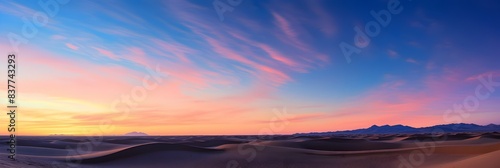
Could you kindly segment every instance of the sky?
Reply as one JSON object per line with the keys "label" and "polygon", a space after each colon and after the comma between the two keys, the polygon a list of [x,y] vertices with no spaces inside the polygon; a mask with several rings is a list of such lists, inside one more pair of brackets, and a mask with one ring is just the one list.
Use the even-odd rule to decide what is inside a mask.
{"label": "sky", "polygon": [[[49,1],[45,4],[34,1],[12,1],[0,0],[0,52],[6,56],[10,53],[17,53],[17,102],[18,106],[16,131],[17,135],[119,135],[134,131],[144,132],[153,135],[208,135],[283,134],[358,129],[373,125],[400,124],[418,127],[452,123],[500,124],[500,56],[500,2],[492,0],[466,1],[397,0],[357,1],[300,0],[289,1],[267,0],[216,1],[196,0],[143,1],[126,0],[94,1]],[[7,85],[2,85],[0,89],[7,96]],[[8,114],[1,117],[2,123],[8,122]],[[0,100],[7,105],[7,97],[3,96]],[[0,129],[0,134],[8,134],[7,129]],[[7,68],[5,59],[1,67]]]}

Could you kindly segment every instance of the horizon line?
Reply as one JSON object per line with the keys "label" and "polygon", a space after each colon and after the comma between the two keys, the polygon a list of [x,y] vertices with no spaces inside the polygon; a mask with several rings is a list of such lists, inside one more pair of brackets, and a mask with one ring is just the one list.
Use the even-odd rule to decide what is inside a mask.
{"label": "horizon line", "polygon": [[[409,125],[399,124],[389,125],[391,124],[385,124],[381,125],[373,124],[370,126],[366,127],[347,130],[324,131],[314,132],[315,131],[305,132],[298,132],[286,134],[274,134],[270,135],[248,134],[201,134],[195,135],[185,134],[169,135],[165,134],[161,135],[150,135],[144,132],[140,131],[138,131],[147,134],[146,136],[282,136],[298,134],[309,133],[321,133],[336,132],[349,131],[361,129],[365,129],[369,128],[373,126],[394,126],[399,125],[406,126],[414,128],[424,128],[442,125],[463,124],[472,124],[480,126],[495,125],[496,125],[500,126],[500,124],[496,124],[492,123],[481,125],[483,124],[467,123],[449,123],[447,124],[438,124],[429,126],[415,127]],[[41,136],[51,136],[56,137],[58,136],[63,137],[68,136],[66,137],[71,137],[90,136],[82,134],[80,135],[60,134],[62,135],[54,134],[50,134],[48,135],[15,135],[16,137],[21,136],[19,137],[26,136],[32,136],[36,137]],[[126,133],[124,134],[108,135],[100,135],[109,137],[111,136],[120,137],[124,136],[133,137],[141,137],[139,136],[135,136],[125,135]],[[130,131],[132,132],[128,132],[128,133],[135,132],[139,132],[137,131]],[[8,135],[0,135],[1,136],[11,136],[7,134]]]}

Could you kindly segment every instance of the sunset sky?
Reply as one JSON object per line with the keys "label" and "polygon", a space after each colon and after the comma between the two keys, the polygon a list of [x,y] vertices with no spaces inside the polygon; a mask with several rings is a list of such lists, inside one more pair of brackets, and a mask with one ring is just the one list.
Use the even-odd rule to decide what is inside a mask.
{"label": "sunset sky", "polygon": [[[464,115],[457,113],[445,115],[447,110],[475,95],[478,86],[483,86],[478,77],[500,81],[500,1],[491,0],[469,1],[434,1],[428,0],[400,1],[401,13],[391,15],[391,19],[359,54],[353,54],[349,64],[338,44],[344,42],[354,46],[355,26],[365,30],[365,25],[374,19],[370,11],[388,10],[388,1],[268,0],[245,0],[224,13],[222,22],[211,0],[131,1],[71,1],[58,7],[58,12],[47,14],[37,1],[12,1],[0,0],[0,52],[6,56],[12,51],[18,54],[18,108],[17,135],[47,135],[51,134],[84,135],[94,134],[115,135],[138,131],[154,135],[260,134],[263,129],[277,134],[328,131],[362,128],[377,124],[402,124],[417,127],[458,122],[484,124],[500,124],[500,86],[493,88],[482,87],[479,92],[490,96],[478,101],[477,108]],[[122,99],[129,99],[139,88],[145,90],[144,100],[123,103]],[[15,50],[9,39],[10,32],[26,40]],[[3,95],[0,99],[7,106],[6,82],[1,87]],[[99,128],[104,120],[112,126],[105,129]],[[157,86],[143,89],[145,77],[149,84]],[[1,62],[6,80],[6,58]],[[43,19],[41,13],[48,18],[47,24],[40,26]],[[35,33],[25,27],[30,24],[37,28]],[[2,123],[8,122],[6,113],[0,117]],[[7,134],[6,123],[0,134]],[[121,110],[130,109],[126,116]],[[32,23],[35,15],[39,23]],[[160,71],[151,74],[158,67]],[[229,6],[225,0],[219,1]]]}

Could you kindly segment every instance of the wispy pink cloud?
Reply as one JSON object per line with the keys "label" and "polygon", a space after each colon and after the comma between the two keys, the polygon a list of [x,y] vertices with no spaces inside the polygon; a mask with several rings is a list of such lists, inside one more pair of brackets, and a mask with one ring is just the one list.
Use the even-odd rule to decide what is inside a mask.
{"label": "wispy pink cloud", "polygon": [[280,29],[283,32],[288,36],[292,38],[296,38],[297,36],[296,32],[293,29],[290,23],[282,16],[276,13],[272,13],[273,16],[276,21],[275,23]]}
{"label": "wispy pink cloud", "polygon": [[137,64],[145,67],[149,67],[153,66],[152,63],[154,61],[149,61],[152,59],[148,59],[148,58],[145,52],[140,48],[135,46],[131,46],[126,49],[126,52],[127,50],[129,54],[127,55],[125,59],[129,60]]}
{"label": "wispy pink cloud", "polygon": [[331,14],[328,13],[326,9],[322,6],[321,1],[308,1],[308,5],[310,6],[311,11],[313,11],[316,15],[317,19],[314,19],[308,18],[315,21],[314,25],[322,31],[327,36],[333,36],[336,32],[337,34],[337,28],[335,24],[335,21]]}
{"label": "wispy pink cloud", "polygon": [[[329,62],[329,58],[326,54],[319,53],[310,45],[306,42],[305,38],[311,40],[309,34],[301,25],[297,20],[291,18],[298,17],[292,14],[295,12],[288,12],[287,18],[277,12],[272,12],[273,17],[275,25],[279,31],[274,33],[274,34],[282,43],[287,45],[297,50],[299,54],[296,54],[299,58],[306,62],[318,64],[324,64]],[[290,11],[294,9],[289,9],[285,8],[284,11]]]}
{"label": "wispy pink cloud", "polygon": [[194,54],[195,52],[194,50],[184,45],[180,44],[176,42],[167,42],[162,40],[156,39],[151,40],[160,48],[165,52],[171,53],[172,54],[178,58],[176,59],[178,59],[185,63],[189,63],[190,61],[187,56],[189,54]]}
{"label": "wispy pink cloud", "polygon": [[286,74],[285,73],[273,68],[265,66],[258,66],[257,69],[262,70],[260,71],[266,73],[266,76],[268,76],[267,80],[269,80],[273,81],[278,84],[283,84],[291,80],[291,78]]}
{"label": "wispy pink cloud", "polygon": [[291,59],[288,58],[284,56],[277,51],[271,48],[271,47],[264,44],[261,44],[260,46],[262,50],[264,50],[271,58],[291,67],[294,67],[298,66],[298,63],[297,63]]}
{"label": "wispy pink cloud", "polygon": [[2,11],[2,13],[5,13],[19,18],[26,17],[33,15],[36,11],[31,8],[18,4],[14,2],[6,2],[1,6],[0,7],[0,11]]}
{"label": "wispy pink cloud", "polygon": [[109,58],[114,60],[118,60],[120,58],[112,52],[108,50],[100,48],[94,47],[94,49],[96,49],[100,54],[105,56]]}
{"label": "wispy pink cloud", "polygon": [[80,48],[70,43],[65,43],[65,45],[69,48],[73,50],[77,50]]}
{"label": "wispy pink cloud", "polygon": [[470,76],[465,79],[467,81],[477,81],[480,76],[487,77],[490,75],[493,77],[491,78],[500,78],[500,70],[494,70],[486,72],[479,74]]}

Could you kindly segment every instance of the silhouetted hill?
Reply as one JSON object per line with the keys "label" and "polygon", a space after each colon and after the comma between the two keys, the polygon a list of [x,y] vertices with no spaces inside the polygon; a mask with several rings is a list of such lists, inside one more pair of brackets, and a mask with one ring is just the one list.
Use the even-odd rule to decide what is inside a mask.
{"label": "silhouetted hill", "polygon": [[393,134],[416,133],[423,133],[444,132],[448,133],[459,132],[487,132],[500,131],[500,125],[491,124],[483,126],[475,124],[457,123],[459,124],[452,124],[438,125],[427,127],[416,128],[408,126],[402,125],[386,125],[380,126],[374,125],[368,128],[352,130],[341,131],[329,132],[322,132],[302,133],[298,133],[294,135],[314,135],[319,136],[339,134]]}

